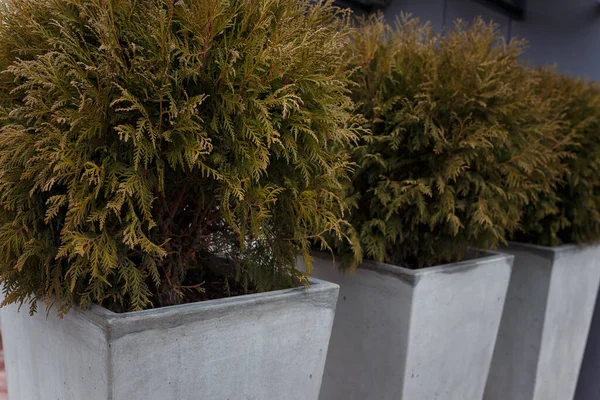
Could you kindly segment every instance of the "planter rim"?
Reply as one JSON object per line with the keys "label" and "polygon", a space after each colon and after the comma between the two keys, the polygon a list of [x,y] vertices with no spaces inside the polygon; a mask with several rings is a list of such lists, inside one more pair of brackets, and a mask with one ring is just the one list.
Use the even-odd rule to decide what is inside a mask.
{"label": "planter rim", "polygon": [[291,298],[301,299],[304,295],[309,295],[305,300],[319,302],[318,296],[309,296],[314,294],[339,290],[339,285],[311,277],[309,278],[310,286],[306,287],[302,286],[293,288],[230,297],[151,309],[118,313],[109,310],[101,306],[94,304],[87,310],[73,309],[64,316],[69,317],[73,313],[75,318],[83,318],[103,328],[108,328],[112,333],[112,338],[122,336],[118,333],[124,329],[131,330],[131,326],[136,326],[135,331],[139,332],[156,327],[166,328],[184,324],[189,320],[207,320],[227,312],[232,308],[243,307],[281,301]]}
{"label": "planter rim", "polygon": [[600,242],[593,243],[571,244],[564,244],[557,246],[545,246],[513,241],[509,241],[507,245],[501,247],[501,251],[504,248],[510,248],[527,250],[545,257],[552,258],[560,257],[561,255],[578,251],[588,248],[600,247]]}
{"label": "planter rim", "polygon": [[[392,264],[377,262],[369,260],[365,260],[357,267],[359,268],[393,276],[405,281],[414,286],[423,277],[428,275],[440,273],[447,274],[462,272],[487,264],[494,263],[500,260],[513,260],[514,256],[510,254],[488,250],[479,250],[482,254],[480,256],[452,263],[439,264],[434,266],[416,269],[412,269]],[[324,255],[331,257],[330,253],[319,251],[312,251],[313,256],[322,257]]]}

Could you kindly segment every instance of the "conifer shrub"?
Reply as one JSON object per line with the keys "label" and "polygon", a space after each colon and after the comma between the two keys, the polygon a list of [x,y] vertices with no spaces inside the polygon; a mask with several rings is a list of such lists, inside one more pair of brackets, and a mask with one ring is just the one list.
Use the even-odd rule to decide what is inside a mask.
{"label": "conifer shrub", "polygon": [[[442,35],[436,34],[430,26],[405,16],[398,20],[394,29],[377,16],[363,21],[352,37],[350,51],[354,66],[353,97],[371,132],[364,134],[352,154],[358,166],[347,199],[354,209],[349,219],[360,238],[365,258],[416,268],[461,260],[469,248],[489,249],[495,247],[519,226],[525,205],[536,201],[542,192],[551,190],[558,178],[556,168],[562,153],[548,150],[557,143],[560,123],[552,113],[546,99],[538,96],[535,89],[538,77],[518,61],[525,43],[515,40],[505,43],[495,27],[478,20],[470,25],[460,22]],[[341,254],[350,254],[348,244],[340,244]]]}
{"label": "conifer shrub", "polygon": [[554,246],[566,243],[586,243],[600,240],[600,88],[597,83],[560,74],[554,68],[540,69],[538,90],[540,95],[552,99],[551,108],[564,122],[560,132],[563,144],[562,151],[567,152],[570,156],[563,159],[560,167],[561,181],[556,190],[544,194],[539,201],[528,206],[522,226],[515,236],[516,240],[547,246]]}
{"label": "conifer shrub", "polygon": [[307,284],[306,276],[295,269],[297,253],[307,256],[312,243],[329,235],[342,236],[342,188],[351,164],[342,150],[354,137],[345,54],[348,17],[329,2],[276,0],[7,0],[2,10],[0,32],[0,118],[0,277],[6,297],[4,303],[30,303],[34,312],[37,298],[58,304],[62,313],[77,303],[84,308],[95,302],[117,311],[137,310],[232,294],[261,291]]}

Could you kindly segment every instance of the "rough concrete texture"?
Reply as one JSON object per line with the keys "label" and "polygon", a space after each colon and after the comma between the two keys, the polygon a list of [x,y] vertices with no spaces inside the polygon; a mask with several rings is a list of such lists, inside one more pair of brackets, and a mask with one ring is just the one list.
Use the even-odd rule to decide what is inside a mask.
{"label": "rough concrete texture", "polygon": [[572,245],[551,248],[539,246],[511,243],[504,251],[515,255],[515,262],[511,278],[484,398],[486,400],[568,400],[573,398],[600,280],[600,246],[579,247]]}
{"label": "rough concrete texture", "polygon": [[176,400],[210,399],[221,400],[316,400],[319,393],[338,292],[338,285],[313,279],[311,289],[299,288],[123,314],[116,314],[98,306],[84,313],[73,311],[60,320],[51,313],[47,319],[43,312],[31,317],[25,312],[18,312],[14,305],[0,310],[2,322],[10,400]]}
{"label": "rough concrete texture", "polygon": [[2,348],[1,337],[0,338],[0,400],[8,400],[8,395],[6,381],[6,375],[4,361],[4,357]]}
{"label": "rough concrete texture", "polygon": [[362,264],[354,274],[341,274],[334,265],[331,256],[315,254],[313,275],[340,284],[340,293],[320,398],[322,400],[481,400],[500,319],[512,263],[512,256],[490,253],[483,257],[469,261],[418,270],[411,270],[392,265],[369,263]]}

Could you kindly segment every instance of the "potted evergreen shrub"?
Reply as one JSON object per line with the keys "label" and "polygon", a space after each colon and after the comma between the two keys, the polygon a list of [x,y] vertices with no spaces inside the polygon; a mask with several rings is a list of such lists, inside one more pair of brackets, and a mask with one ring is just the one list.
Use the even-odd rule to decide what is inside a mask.
{"label": "potted evergreen shrub", "polygon": [[338,292],[338,285],[310,279],[296,268],[296,254],[303,254],[308,261],[310,245],[328,235],[341,236],[343,183],[351,166],[348,155],[342,150],[355,135],[345,56],[348,15],[328,3],[267,0],[137,0],[9,0],[2,5],[0,33],[0,118],[0,278],[5,296],[1,313],[10,400],[85,399],[317,399]]}
{"label": "potted evergreen shrub", "polygon": [[516,400],[573,399],[600,280],[600,143],[600,88],[597,84],[561,75],[552,69],[539,70],[539,94],[552,100],[551,109],[564,120],[561,132],[564,150],[572,154],[561,162],[562,181],[556,190],[544,194],[535,202],[528,206],[523,225],[505,251],[516,255],[485,395],[486,400],[510,398]]}
{"label": "potted evergreen shrub", "polygon": [[552,187],[551,166],[560,156],[545,151],[559,127],[547,106],[535,95],[533,73],[519,64],[522,42],[504,43],[493,26],[478,20],[471,27],[461,23],[444,35],[436,35],[430,26],[405,17],[397,22],[395,30],[384,24],[380,17],[372,17],[353,34],[350,49],[354,64],[354,98],[368,128],[352,153],[358,166],[347,199],[354,207],[349,219],[366,260],[351,275],[338,271],[355,264],[350,244],[339,243],[337,268],[332,268],[331,257],[316,254],[315,276],[339,283],[341,288],[320,399],[447,399],[478,400],[482,399],[513,260],[512,256],[488,251],[502,242],[507,234],[517,228],[525,205]]}

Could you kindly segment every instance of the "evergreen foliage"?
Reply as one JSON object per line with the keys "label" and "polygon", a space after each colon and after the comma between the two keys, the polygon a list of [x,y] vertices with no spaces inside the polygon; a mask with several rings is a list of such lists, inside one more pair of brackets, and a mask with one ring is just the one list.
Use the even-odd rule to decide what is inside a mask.
{"label": "evergreen foliage", "polygon": [[[477,20],[471,26],[461,22],[442,35],[436,34],[430,26],[405,16],[398,20],[394,29],[384,23],[380,15],[363,21],[352,37],[350,52],[355,67],[353,96],[372,133],[364,135],[352,154],[358,166],[347,201],[355,208],[349,219],[360,237],[365,256],[375,260],[416,268],[460,260],[470,247],[485,249],[494,248],[519,226],[525,205],[535,203],[542,192],[551,191],[558,178],[557,165],[563,154],[548,149],[558,146],[560,122],[544,99],[536,94],[537,75],[518,62],[524,43],[516,40],[505,43],[495,26]],[[343,243],[339,247],[343,254],[349,254],[348,245]]]}
{"label": "evergreen foliage", "polygon": [[0,40],[0,118],[0,277],[6,297],[4,304],[29,302],[34,312],[36,298],[58,303],[63,313],[76,303],[85,308],[95,302],[121,312],[186,302],[193,291],[215,284],[225,293],[235,281],[248,290],[263,291],[307,283],[306,276],[294,268],[299,251],[310,264],[309,249],[313,241],[321,242],[328,233],[341,238],[343,181],[351,170],[347,155],[339,150],[356,137],[347,87],[349,80],[345,56],[348,16],[328,2],[276,0],[6,0],[1,13]]}
{"label": "evergreen foliage", "polygon": [[562,181],[557,190],[544,194],[536,204],[529,205],[521,228],[516,235],[516,239],[540,245],[554,246],[566,243],[586,243],[600,240],[600,88],[597,83],[562,75],[553,69],[542,69],[538,71],[540,77],[538,87],[539,95],[552,99],[551,106],[554,113],[564,121],[561,132],[565,145],[562,150],[570,153],[570,157],[565,158],[560,166]]}

